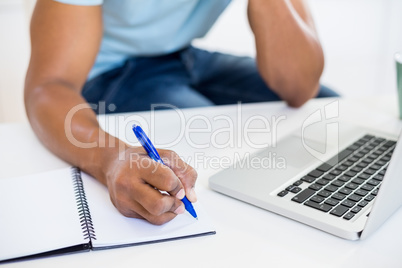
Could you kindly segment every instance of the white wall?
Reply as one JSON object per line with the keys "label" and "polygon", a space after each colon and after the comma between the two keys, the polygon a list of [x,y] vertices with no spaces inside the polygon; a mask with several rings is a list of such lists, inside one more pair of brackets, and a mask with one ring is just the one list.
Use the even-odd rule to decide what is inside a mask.
{"label": "white wall", "polygon": [[309,0],[316,21],[318,30],[326,53],[326,68],[322,80],[335,87],[346,96],[357,96],[365,94],[372,95],[376,94],[389,93],[396,91],[395,63],[393,57],[395,52],[402,49],[402,1],[398,0]]}
{"label": "white wall", "polygon": [[[393,92],[396,88],[395,68],[393,58],[395,52],[402,49],[402,0],[308,0],[324,50],[326,58],[326,64],[321,83],[331,86],[344,96],[372,95]],[[206,39],[197,41],[197,45],[213,49],[217,49],[243,55],[255,55],[254,43],[247,22],[246,10],[247,0],[233,0],[234,2],[221,18]]]}
{"label": "white wall", "polygon": [[[402,0],[308,0],[311,7],[325,52],[326,58],[326,65],[322,79],[322,82],[332,87],[345,96],[354,96],[390,93],[396,90],[393,54],[398,50],[402,50]],[[26,121],[23,107],[22,94],[24,77],[28,62],[29,54],[28,20],[27,11],[34,0],[0,0],[0,122]],[[234,0],[205,39],[195,41],[197,45],[210,49],[217,50],[243,55],[255,55],[253,38],[247,23],[246,8],[247,0]]]}
{"label": "white wall", "polygon": [[29,55],[29,46],[28,23],[24,4],[22,0],[0,0],[0,122],[8,122],[25,121],[26,119],[23,103],[23,92],[24,78],[28,63]]}

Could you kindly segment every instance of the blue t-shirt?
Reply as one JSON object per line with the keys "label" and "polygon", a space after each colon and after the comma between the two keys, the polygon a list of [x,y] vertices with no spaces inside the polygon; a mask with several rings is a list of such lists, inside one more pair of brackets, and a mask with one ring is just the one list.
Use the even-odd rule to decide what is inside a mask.
{"label": "blue t-shirt", "polygon": [[121,66],[128,57],[137,56],[153,56],[165,54],[179,50],[189,45],[196,38],[203,37],[209,30],[231,0],[54,0],[63,3],[78,5],[102,5],[103,11],[103,36],[100,49],[93,67],[89,75],[88,79],[114,68]]}

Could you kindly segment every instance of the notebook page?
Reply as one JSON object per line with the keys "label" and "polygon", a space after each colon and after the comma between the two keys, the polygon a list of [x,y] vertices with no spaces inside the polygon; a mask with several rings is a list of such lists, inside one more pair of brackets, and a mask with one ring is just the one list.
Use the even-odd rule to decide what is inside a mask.
{"label": "notebook page", "polygon": [[214,229],[212,228],[208,217],[198,203],[194,203],[194,207],[197,212],[199,220],[194,219],[188,212],[178,216],[171,221],[161,226],[153,225],[144,220],[125,217],[119,213],[110,200],[107,188],[93,178],[82,172],[82,179],[84,183],[84,187],[89,207],[96,236],[96,240],[92,240],[93,248],[112,247],[122,246],[140,243],[153,242],[168,239],[174,239],[203,234],[209,234],[214,233]]}
{"label": "notebook page", "polygon": [[15,178],[0,179],[0,260],[4,260],[8,259],[36,254],[86,243],[84,240],[80,225],[74,193],[72,177],[70,167],[58,170]]}

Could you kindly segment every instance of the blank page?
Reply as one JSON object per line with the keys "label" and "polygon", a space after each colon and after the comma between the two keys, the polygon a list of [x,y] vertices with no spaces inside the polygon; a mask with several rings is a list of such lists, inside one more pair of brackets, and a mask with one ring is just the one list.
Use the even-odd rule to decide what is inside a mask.
{"label": "blank page", "polygon": [[80,224],[74,192],[71,167],[48,172],[14,178],[0,179],[0,260],[4,260],[46,252],[87,243],[84,239]]}
{"label": "blank page", "polygon": [[93,178],[86,174],[82,173],[82,178],[96,236],[96,240],[92,240],[93,249],[99,248],[124,246],[136,244],[156,242],[162,240],[168,240],[194,236],[204,234],[211,234],[215,232],[211,226],[210,221],[198,203],[194,204],[199,220],[194,219],[188,212],[177,216],[175,219],[161,226],[157,226],[141,219],[128,218],[119,213],[111,202],[107,188]]}

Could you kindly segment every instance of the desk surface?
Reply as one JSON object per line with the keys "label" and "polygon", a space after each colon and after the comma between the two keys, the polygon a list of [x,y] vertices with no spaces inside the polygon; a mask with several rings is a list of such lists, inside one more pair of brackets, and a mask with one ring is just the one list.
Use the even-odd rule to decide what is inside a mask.
{"label": "desk surface", "polygon": [[[197,168],[199,176],[196,187],[199,200],[211,216],[217,231],[217,235],[170,242],[55,257],[8,264],[7,267],[95,267],[237,267],[249,265],[257,266],[290,267],[352,267],[402,267],[401,249],[402,245],[402,209],[398,210],[379,230],[366,240],[353,242],[341,239],[310,227],[214,192],[208,186],[208,177],[223,168],[225,163],[240,155],[257,150],[256,145],[265,143],[266,139],[273,141],[300,127],[307,118],[318,110],[324,112],[327,105],[336,102],[339,106],[339,120],[364,126],[395,134],[400,132],[402,122],[398,120],[396,102],[393,96],[359,100],[337,99],[312,100],[300,109],[291,109],[281,102],[226,106],[151,113],[121,114],[99,117],[100,123],[107,131],[133,144],[137,143],[130,130],[132,123],[139,123],[148,131],[159,148],[167,147],[174,150],[184,159]],[[0,178],[17,176],[68,166],[49,152],[39,142],[27,124],[2,124],[0,128]],[[248,128],[252,130],[245,137],[244,130]],[[215,162],[226,157],[227,161]]]}

